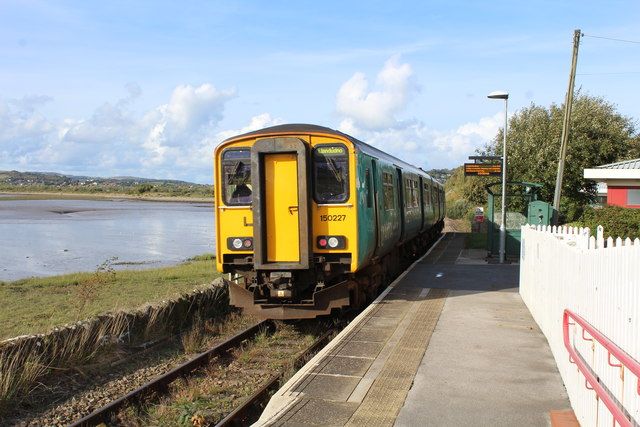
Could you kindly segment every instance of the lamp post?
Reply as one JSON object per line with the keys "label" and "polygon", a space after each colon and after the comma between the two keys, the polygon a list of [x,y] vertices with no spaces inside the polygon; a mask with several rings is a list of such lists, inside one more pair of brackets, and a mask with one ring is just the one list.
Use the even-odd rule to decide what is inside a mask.
{"label": "lamp post", "polygon": [[503,146],[502,169],[502,184],[501,217],[500,233],[499,256],[500,263],[504,263],[506,254],[506,199],[507,155],[506,143],[507,139],[507,131],[508,121],[507,117],[508,105],[508,99],[509,95],[508,92],[502,91],[495,91],[486,96],[490,99],[503,99],[505,102],[505,122],[503,134]]}

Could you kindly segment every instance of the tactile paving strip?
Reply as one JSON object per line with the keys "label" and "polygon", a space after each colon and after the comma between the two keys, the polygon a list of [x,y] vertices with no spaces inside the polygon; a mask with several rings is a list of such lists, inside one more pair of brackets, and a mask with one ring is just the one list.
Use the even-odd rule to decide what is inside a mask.
{"label": "tactile paving strip", "polygon": [[447,289],[431,289],[424,300],[420,302],[408,328],[391,355],[386,362],[382,370],[362,402],[347,424],[353,426],[392,426],[405,400],[443,307],[448,293]]}

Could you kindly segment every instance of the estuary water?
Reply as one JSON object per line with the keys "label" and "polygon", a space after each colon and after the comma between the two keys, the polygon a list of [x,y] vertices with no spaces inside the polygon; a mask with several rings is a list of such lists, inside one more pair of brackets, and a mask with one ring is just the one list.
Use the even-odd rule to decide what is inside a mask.
{"label": "estuary water", "polygon": [[129,268],[149,268],[175,264],[195,255],[215,251],[214,211],[211,204],[202,203],[153,202],[117,199],[109,200],[5,200],[0,194],[0,281],[9,281],[32,276],[48,276],[78,271],[92,271],[107,259],[117,257],[113,264],[116,269]]}

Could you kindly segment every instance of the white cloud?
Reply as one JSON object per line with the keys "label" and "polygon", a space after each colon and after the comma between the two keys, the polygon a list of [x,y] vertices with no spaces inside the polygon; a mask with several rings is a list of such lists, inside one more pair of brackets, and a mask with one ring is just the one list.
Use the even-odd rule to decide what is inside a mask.
{"label": "white cloud", "polygon": [[42,96],[26,96],[21,99],[14,99],[4,102],[0,101],[0,158],[11,156],[14,158],[22,158],[28,153],[37,148],[52,135],[55,135],[55,125],[37,111],[38,107],[51,100],[50,98]]}
{"label": "white cloud", "polygon": [[[136,83],[128,83],[126,87],[126,96],[114,102],[106,102],[86,118],[52,121],[41,115],[37,108],[51,98],[34,96],[0,103],[0,169],[55,170],[63,172],[102,175],[128,175],[168,177],[183,179],[195,179],[200,176],[210,175],[212,149],[221,139],[219,124],[223,117],[226,103],[236,95],[235,89],[219,90],[207,82],[199,86],[181,85],[174,89],[167,103],[158,106],[140,115],[131,111],[131,105],[143,92]],[[265,114],[252,118],[249,127],[256,128],[278,122]]]}
{"label": "white cloud", "polygon": [[181,157],[177,164],[178,166],[195,168],[199,173],[193,176],[200,182],[211,182],[212,168],[212,157],[214,149],[218,144],[227,138],[271,126],[277,125],[283,123],[282,119],[274,118],[269,113],[263,113],[256,116],[252,117],[247,125],[237,129],[222,130],[214,134],[209,135],[198,141],[191,150],[188,156]]}
{"label": "white cloud", "polygon": [[465,157],[474,153],[476,149],[481,147],[494,138],[504,121],[503,113],[496,113],[495,115],[481,118],[475,122],[471,122],[461,125],[455,130],[435,132],[433,142],[436,148],[444,152],[449,152],[453,155],[459,157]]}
{"label": "white cloud", "polygon": [[399,57],[393,56],[385,63],[376,80],[377,90],[369,91],[367,77],[361,73],[356,73],[339,88],[336,98],[336,107],[342,118],[339,127],[341,131],[358,138],[410,163],[426,169],[458,166],[495,136],[503,119],[501,113],[464,124],[455,129],[447,130],[437,130],[430,127],[422,121],[415,118],[400,120],[395,115],[405,108],[413,95],[417,94],[418,88],[413,79],[412,70],[409,64],[400,64]]}
{"label": "white cloud", "polygon": [[217,134],[215,139],[219,142],[236,135],[238,135],[276,125],[282,124],[285,122],[279,118],[273,118],[270,114],[266,113],[261,114],[251,118],[249,124],[239,129],[235,129],[227,130],[222,131]]}
{"label": "white cloud", "polygon": [[405,108],[411,96],[419,90],[413,79],[413,71],[409,64],[399,62],[400,58],[396,55],[387,60],[382,69],[377,76],[375,90],[369,90],[369,82],[363,73],[357,72],[341,86],[337,94],[336,103],[337,111],[354,125],[366,129],[381,129],[393,125],[396,120],[395,115]]}
{"label": "white cloud", "polygon": [[458,166],[466,160],[469,155],[473,155],[477,149],[482,147],[495,136],[503,119],[502,114],[498,112],[495,116],[481,118],[477,121],[464,124],[455,129],[442,131],[431,128],[421,121],[415,119],[399,122],[385,129],[377,130],[360,129],[347,119],[341,123],[340,130],[364,141],[407,162],[426,169]]}

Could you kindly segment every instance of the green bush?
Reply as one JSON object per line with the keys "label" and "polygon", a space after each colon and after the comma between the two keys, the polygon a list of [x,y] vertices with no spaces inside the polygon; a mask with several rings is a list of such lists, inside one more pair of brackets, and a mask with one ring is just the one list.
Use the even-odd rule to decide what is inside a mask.
{"label": "green bush", "polygon": [[617,237],[625,238],[628,237],[632,239],[640,238],[640,209],[625,208],[614,206],[608,206],[601,208],[595,208],[589,207],[585,209],[578,221],[570,224],[576,226],[589,227],[593,235],[596,235],[597,225],[602,225],[604,229],[605,238],[609,236],[616,238]]}
{"label": "green bush", "polygon": [[461,219],[466,218],[473,207],[470,202],[464,199],[460,199],[454,201],[447,204],[446,213],[447,217],[451,219]]}
{"label": "green bush", "polygon": [[154,186],[152,184],[144,183],[146,184],[141,184],[137,186],[136,186],[135,190],[138,194],[142,194],[153,191],[154,190]]}

